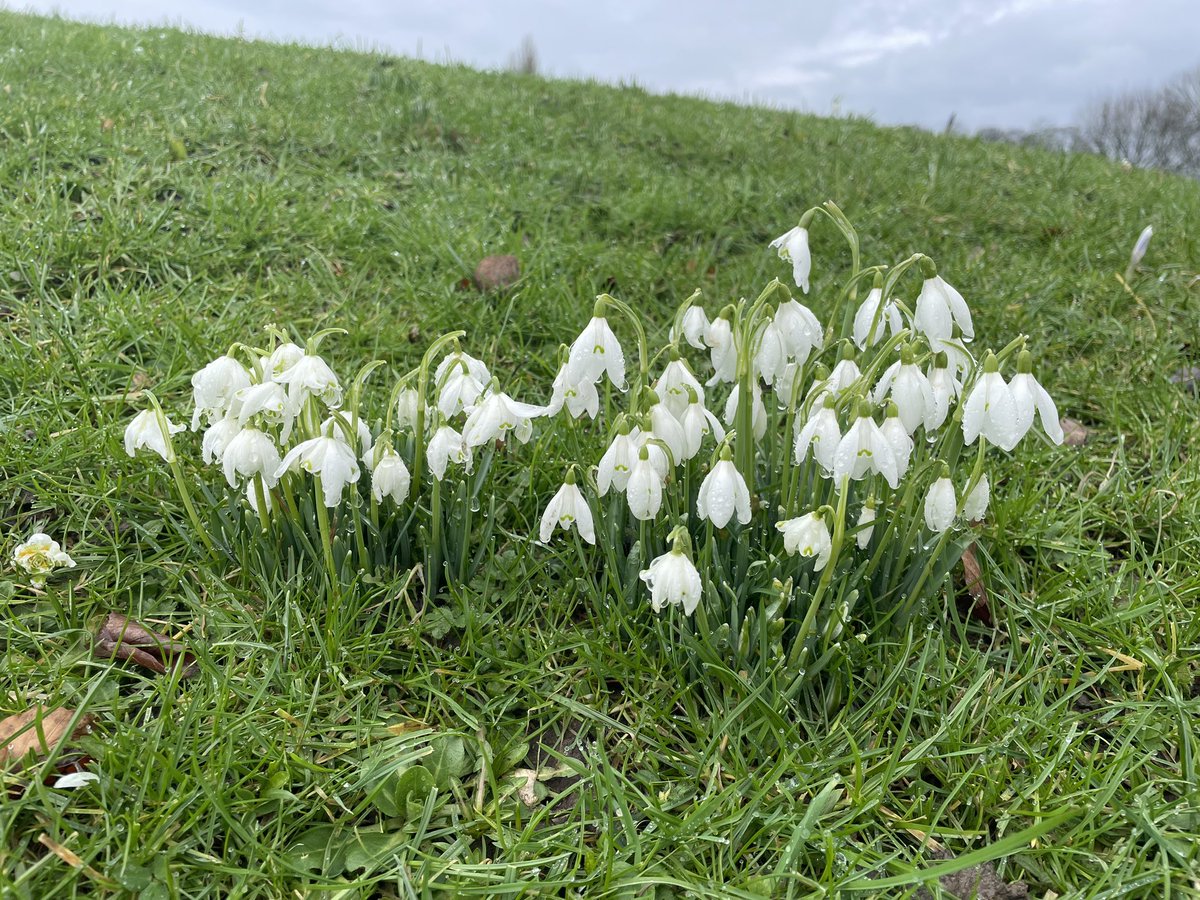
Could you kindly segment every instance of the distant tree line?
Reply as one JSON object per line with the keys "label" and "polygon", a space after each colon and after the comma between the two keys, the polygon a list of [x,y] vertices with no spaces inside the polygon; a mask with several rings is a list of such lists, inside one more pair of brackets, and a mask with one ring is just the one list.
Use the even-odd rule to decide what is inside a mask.
{"label": "distant tree line", "polygon": [[1179,76],[1160,88],[1130,91],[1094,103],[1083,111],[1077,124],[1072,126],[1042,126],[1026,129],[983,128],[976,133],[981,139],[1076,152],[1091,152],[1139,167],[1154,168],[1200,178],[1200,67]]}

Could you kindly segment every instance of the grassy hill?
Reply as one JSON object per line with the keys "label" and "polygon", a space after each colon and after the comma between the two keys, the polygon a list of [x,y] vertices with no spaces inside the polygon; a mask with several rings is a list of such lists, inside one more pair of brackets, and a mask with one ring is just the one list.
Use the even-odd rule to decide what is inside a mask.
{"label": "grassy hill", "polygon": [[[280,896],[318,884],[347,896],[808,896],[819,889],[902,895],[870,880],[1000,859],[1000,878],[1029,883],[1035,896],[1161,896],[1195,889],[1200,808],[1196,793],[1200,570],[1195,391],[1170,376],[1200,362],[1200,184],[1106,162],[837,119],[330,50],[91,26],[0,12],[0,545],[5,553],[37,527],[68,536],[80,569],[64,599],[25,596],[11,567],[0,572],[0,714],[42,703],[88,708],[99,724],[84,744],[103,780],[76,795],[34,785],[0,807],[0,881],[12,895]],[[548,393],[557,345],[575,336],[601,291],[630,302],[663,331],[678,302],[700,286],[711,309],[757,290],[781,268],[766,244],[822,200],[833,199],[859,227],[865,259],[890,262],[923,250],[972,304],[980,336],[1030,335],[1041,380],[1091,437],[1082,448],[1045,448],[1004,467],[983,541],[996,627],[964,620],[950,600],[920,628],[873,643],[880,666],[857,675],[836,703],[780,706],[737,683],[691,693],[668,658],[612,637],[600,613],[553,607],[554,583],[489,595],[477,622],[402,618],[348,638],[336,667],[316,659],[321,627],[297,583],[283,599],[202,560],[174,526],[183,516],[166,477],[121,452],[121,433],[147,387],[174,411],[187,407],[190,374],[235,341],[252,341],[272,322],[304,336],[324,326],[347,329],[324,348],[343,367],[373,356],[404,372],[441,332],[464,327],[472,351],[537,395]],[[521,806],[484,772],[414,806],[401,833],[381,833],[355,780],[383,735],[404,742],[405,721],[469,736],[473,755],[510,761],[552,795]],[[93,618],[114,609],[205,639],[205,676],[184,685],[93,661],[87,636]],[[519,256],[522,278],[510,289],[481,295],[468,283],[476,262],[491,253]],[[814,229],[814,309],[847,259],[838,234]],[[1134,239],[1151,222],[1157,233],[1137,278],[1120,283]],[[1048,837],[1013,845],[1012,836],[1050,810],[1065,814]],[[766,755],[751,735],[765,721],[789,750]],[[382,575],[401,607],[402,573]]]}

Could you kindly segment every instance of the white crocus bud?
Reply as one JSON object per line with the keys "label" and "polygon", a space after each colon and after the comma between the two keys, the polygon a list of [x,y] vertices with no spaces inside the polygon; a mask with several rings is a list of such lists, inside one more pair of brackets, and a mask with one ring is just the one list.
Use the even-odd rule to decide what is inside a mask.
{"label": "white crocus bud", "polygon": [[568,473],[567,480],[560,488],[545,509],[540,524],[539,538],[542,543],[548,543],[556,526],[567,531],[573,524],[582,538],[590,544],[595,544],[595,534],[592,514],[589,505],[575,482],[574,470]]}
{"label": "white crocus bud", "polygon": [[883,339],[888,332],[893,336],[903,330],[904,324],[899,308],[890,300],[884,305],[881,287],[874,287],[869,292],[865,300],[859,307],[856,313],[853,326],[853,340],[861,351]]}
{"label": "white crocus bud", "polygon": [[653,385],[654,392],[677,419],[681,419],[689,403],[689,388],[699,397],[700,403],[704,402],[705,396],[704,389],[686,362],[676,356],[667,364],[658,380]]}
{"label": "white crocus bud", "polygon": [[603,301],[598,301],[592,318],[570,347],[568,359],[569,374],[568,380],[573,383],[587,381],[595,384],[605,373],[614,387],[622,391],[626,390],[624,353],[616,336],[603,313]]}
{"label": "white crocus bud", "polygon": [[775,527],[783,534],[785,551],[791,555],[798,554],[803,557],[815,559],[814,571],[821,571],[828,564],[832,551],[832,538],[822,511],[809,512],[803,516],[777,522]]}
{"label": "white crocus bud", "polygon": [[808,242],[808,231],[804,227],[796,226],[770,243],[770,247],[777,250],[779,257],[785,261],[791,262],[793,267],[793,277],[796,284],[805,294],[809,293],[811,265],[811,257]]}
{"label": "white crocus bud", "polygon": [[712,434],[717,442],[724,440],[725,431],[718,419],[705,407],[699,396],[693,393],[689,404],[684,413],[680,424],[684,434],[685,449],[683,459],[690,460],[699,453],[705,437]]}
{"label": "white crocus bud", "polygon": [[891,446],[871,416],[870,408],[865,401],[860,401],[859,416],[839,443],[834,462],[833,472],[835,481],[839,483],[847,476],[853,480],[859,480],[872,471],[882,475],[890,487],[896,488],[899,481],[899,467]]}
{"label": "white crocus bud", "polygon": [[1034,423],[1035,410],[1045,433],[1054,444],[1063,444],[1064,437],[1056,406],[1053,400],[1032,375],[1032,356],[1028,351],[1022,350],[1018,358],[1018,373],[1010,381],[1009,386],[1016,410],[1017,428],[1021,436],[1028,432]]}
{"label": "white crocus bud", "polygon": [[963,507],[964,518],[969,521],[977,521],[982,520],[987,510],[990,499],[990,484],[987,474],[983,473],[979,480],[969,492],[964,500]]}
{"label": "white crocus bud", "polygon": [[974,334],[970,311],[960,293],[939,276],[935,276],[925,279],[917,301],[913,324],[914,328],[928,337],[934,349],[940,349],[940,342],[950,339],[953,334],[953,326],[958,325],[965,340],[973,340]]}
{"label": "white crocus bud", "polygon": [[643,446],[639,451],[639,456],[634,463],[626,484],[625,491],[629,509],[636,519],[643,521],[652,520],[658,513],[662,504],[663,479],[650,460],[650,448]]}
{"label": "white crocus bud", "polygon": [[[138,449],[147,449],[156,453],[169,463],[174,461],[175,456],[170,444],[169,437],[165,435],[160,424],[158,413],[151,408],[140,412],[128,425],[124,434],[124,443],[127,454],[132,458]],[[168,434],[176,434],[186,430],[186,426],[173,424],[165,415],[161,419],[166,423]]]}
{"label": "white crocus bud", "polygon": [[721,450],[721,457],[702,482],[697,499],[697,513],[702,518],[707,518],[717,528],[724,528],[735,514],[740,525],[748,524],[751,519],[751,504],[749,490],[743,477],[732,461],[728,445]]}
{"label": "white crocus bud", "polygon": [[812,415],[796,435],[794,446],[794,460],[796,465],[801,464],[810,451],[826,473],[832,473],[838,446],[842,437],[834,406],[833,397],[827,394],[819,411]]}
{"label": "white crocus bud", "polygon": [[898,479],[902,479],[907,471],[914,447],[914,443],[904,423],[899,417],[895,403],[889,403],[888,413],[880,430],[891,448],[896,461]]}
{"label": "white crocus bud", "polygon": [[72,568],[76,566],[75,561],[60,547],[59,543],[45,533],[37,532],[15,548],[13,554],[13,564],[31,575],[31,582],[36,586],[44,585],[47,576],[56,568],[63,567]]}
{"label": "white crocus bud", "polygon": [[702,582],[698,571],[691,560],[677,543],[675,548],[651,561],[647,569],[640,572],[640,577],[650,589],[652,609],[658,613],[666,604],[681,605],[685,615],[691,615],[699,603],[702,592]]}
{"label": "white crocus bud", "polygon": [[373,451],[371,458],[373,462],[371,473],[372,495],[377,502],[382,502],[384,497],[390,498],[396,505],[400,505],[407,499],[411,484],[411,474],[403,459],[389,443]]}
{"label": "white crocus bud", "polygon": [[855,537],[858,547],[863,550],[867,548],[873,535],[876,512],[875,504],[873,499],[868,499],[861,512],[857,521],[857,527]]}
{"label": "white crocus bud", "polygon": [[318,397],[328,408],[338,408],[342,401],[342,388],[336,375],[321,356],[305,353],[291,366],[276,376],[275,380],[287,386],[289,399],[293,408],[300,410],[308,396]]}
{"label": "white crocus bud", "polygon": [[898,410],[900,418],[909,434],[913,434],[935,410],[935,400],[931,386],[926,376],[915,364],[911,348],[905,347],[901,352],[901,359],[890,366],[881,377],[870,396],[873,403],[880,404],[890,395]]}
{"label": "white crocus bud", "polygon": [[813,350],[821,350],[824,345],[824,333],[820,322],[811,310],[794,299],[790,299],[778,305],[773,322],[782,336],[787,356],[800,365],[804,364]]}
{"label": "white crocus bud", "polygon": [[192,431],[198,430],[202,416],[208,416],[210,423],[214,422],[228,411],[236,393],[251,384],[250,374],[239,361],[228,355],[224,355],[214,360],[192,376],[194,410],[192,422]]}
{"label": "white crocus bud", "polygon": [[933,365],[928,375],[933,401],[933,405],[924,423],[927,434],[931,434],[942,426],[949,414],[950,404],[960,396],[962,386],[949,366],[946,354],[938,352],[934,357]]}
{"label": "white crocus bud", "polygon": [[230,488],[236,488],[238,475],[249,479],[261,475],[267,487],[274,486],[277,480],[276,471],[280,464],[279,452],[270,436],[257,429],[248,427],[241,430],[231,439],[224,449],[222,456],[223,471]]}
{"label": "white crocus bud", "polygon": [[204,433],[202,441],[202,458],[205,464],[210,464],[220,461],[227,445],[236,436],[241,428],[235,416],[228,415],[209,427]]}
{"label": "white crocus bud", "polygon": [[933,483],[925,499],[924,508],[924,517],[927,528],[936,533],[943,533],[949,529],[953,523],[956,513],[957,501],[953,484],[949,477],[948,472],[944,470],[944,474]]}
{"label": "white crocus bud", "polygon": [[[688,344],[698,349],[705,349],[705,335],[709,326],[709,321],[703,308],[698,306],[690,306],[685,312],[682,318],[682,335]],[[673,343],[678,337],[672,328],[669,338]]]}
{"label": "white crocus bud", "polygon": [[493,392],[489,394],[470,410],[462,432],[463,439],[469,447],[481,446],[495,440],[504,440],[510,431],[520,443],[527,443],[532,434],[532,419],[544,414],[546,408],[514,400],[506,394]]}
{"label": "white crocus bud", "polygon": [[967,397],[964,405],[962,422],[964,442],[970,445],[981,435],[993,444],[1011,452],[1023,435],[1018,418],[1017,406],[1011,389],[998,371],[998,364],[994,356],[989,353],[984,361],[984,371]]}
{"label": "white crocus bud", "polygon": [[714,373],[707,383],[710,386],[718,383],[735,381],[737,376],[737,348],[734,340],[729,310],[725,310],[719,317],[711,322],[705,337],[705,342],[711,349],[711,357]]}
{"label": "white crocus bud", "polygon": [[430,471],[438,481],[443,480],[448,463],[452,462],[463,466],[465,470],[470,471],[472,464],[472,450],[464,441],[462,435],[449,425],[442,425],[433,433],[426,450],[426,458]]}
{"label": "white crocus bud", "polygon": [[301,470],[321,478],[325,507],[334,508],[340,503],[343,491],[347,485],[359,481],[360,471],[355,453],[345,442],[326,436],[320,436],[301,443],[287,453],[273,475],[276,481],[286,473]]}
{"label": "white crocus bud", "polygon": [[[752,431],[756,441],[762,440],[765,435],[768,423],[767,418],[767,412],[762,397],[762,391],[756,379],[752,391]],[[727,426],[734,428],[740,400],[740,385],[735,385],[727,401],[724,412],[724,419]]]}

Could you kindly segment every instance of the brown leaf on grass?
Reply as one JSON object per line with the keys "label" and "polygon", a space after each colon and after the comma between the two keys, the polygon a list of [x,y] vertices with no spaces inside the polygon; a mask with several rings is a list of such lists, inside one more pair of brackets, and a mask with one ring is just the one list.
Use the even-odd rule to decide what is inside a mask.
{"label": "brown leaf on grass", "polygon": [[480,261],[474,272],[474,283],[479,290],[485,292],[510,286],[520,278],[520,264],[516,256],[508,255],[497,255],[487,257]]}
{"label": "brown leaf on grass", "polygon": [[967,617],[975,619],[988,626],[993,624],[987,591],[982,579],[982,570],[975,552],[975,545],[971,544],[965,551],[962,557],[964,587],[971,599],[971,605],[966,611]]}
{"label": "brown leaf on grass", "polygon": [[76,718],[75,711],[61,707],[50,710],[40,705],[21,713],[15,714],[0,721],[0,765],[6,765],[11,762],[20,762],[31,756],[35,758],[45,756],[65,738],[76,738],[91,731],[93,718],[90,714]]}
{"label": "brown leaf on grass", "polygon": [[97,656],[108,658],[126,659],[160,674],[165,674],[171,665],[178,664],[182,666],[181,677],[193,677],[199,671],[194,656],[182,642],[176,641],[151,631],[141,624],[119,613],[110,613],[95,634],[94,650]]}
{"label": "brown leaf on grass", "polygon": [[1063,431],[1064,439],[1064,444],[1068,446],[1081,446],[1086,443],[1090,435],[1090,431],[1081,423],[1075,420],[1065,417],[1060,420],[1060,425]]}

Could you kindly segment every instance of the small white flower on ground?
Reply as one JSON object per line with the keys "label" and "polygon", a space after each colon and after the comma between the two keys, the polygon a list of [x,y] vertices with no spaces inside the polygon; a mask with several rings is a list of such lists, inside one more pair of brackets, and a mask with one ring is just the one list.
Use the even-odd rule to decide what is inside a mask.
{"label": "small white flower on ground", "polygon": [[815,559],[814,571],[820,571],[828,564],[832,550],[832,538],[821,512],[811,512],[802,516],[777,522],[776,527],[783,535],[785,550],[788,554],[794,555],[798,553],[803,557]]}
{"label": "small white flower on ground", "polygon": [[858,547],[863,550],[867,548],[873,534],[876,517],[876,510],[873,502],[869,500],[864,506],[857,521],[857,528],[855,537]]}
{"label": "small white flower on ground", "polygon": [[223,472],[230,487],[235,489],[238,485],[238,475],[249,478],[261,475],[267,487],[272,487],[277,481],[275,473],[280,464],[280,456],[275,443],[269,435],[254,428],[244,428],[235,435],[226,446],[222,455]]}
{"label": "small white flower on ground", "polygon": [[57,778],[51,786],[55,789],[77,789],[83,787],[87,784],[100,781],[99,777],[96,773],[85,771],[79,771],[66,774]]}
{"label": "small white flower on ground", "polygon": [[1020,428],[1016,403],[1011,389],[998,371],[998,364],[992,355],[988,354],[984,364],[984,371],[967,397],[963,409],[962,423],[964,442],[970,445],[981,435],[993,444],[1011,452],[1024,433]]}
{"label": "small white flower on ground", "polygon": [[974,487],[969,492],[964,500],[963,509],[964,518],[969,521],[977,521],[982,520],[987,510],[990,499],[990,484],[987,474],[983,473]]}
{"label": "small white flower on ground", "polygon": [[640,572],[640,577],[650,589],[652,609],[658,613],[666,604],[681,605],[685,615],[692,615],[701,599],[702,585],[698,570],[685,553],[676,548],[652,560],[647,569]]}
{"label": "small white flower on ground", "polygon": [[287,386],[289,399],[294,409],[302,408],[305,400],[310,396],[318,398],[328,407],[335,408],[340,406],[342,399],[342,389],[336,375],[321,356],[305,353],[291,366],[276,376],[276,381]]}
{"label": "small white flower on ground", "polygon": [[969,308],[959,292],[938,275],[925,279],[917,301],[913,324],[914,328],[928,337],[934,351],[941,349],[940,342],[953,338],[953,325],[958,325],[965,340],[971,340],[974,336],[973,326]]}
{"label": "small white flower on ground", "polygon": [[[160,426],[159,417],[155,409],[142,410],[130,423],[125,430],[124,439],[125,450],[130,457],[134,457],[138,449],[152,450],[169,463],[173,461],[174,455],[167,438]],[[186,426],[173,424],[163,415],[169,434],[175,434],[186,430]]]}
{"label": "small white flower on ground", "polygon": [[239,361],[226,354],[214,360],[192,376],[194,410],[192,422],[192,431],[198,430],[202,416],[208,416],[211,423],[222,416],[229,408],[236,393],[251,385],[250,374]]}
{"label": "small white flower on ground", "polygon": [[806,228],[796,226],[770,243],[770,247],[776,249],[780,258],[792,263],[794,282],[805,294],[809,292],[811,266],[811,257],[808,242],[808,233]]}
{"label": "small white flower on ground", "polygon": [[15,566],[30,574],[32,583],[39,586],[44,584],[47,576],[55,569],[61,567],[73,568],[77,564],[60,546],[58,542],[45,533],[38,532],[31,535],[28,540],[18,545],[13,551],[13,562]]}
{"label": "small white flower on ground", "polygon": [[539,538],[542,543],[548,543],[556,527],[567,530],[573,525],[577,528],[579,535],[590,544],[595,544],[595,534],[592,513],[584,496],[570,475],[567,482],[563,484],[547,506],[541,519]]}
{"label": "small white flower on ground", "polygon": [[320,436],[301,443],[291,450],[283,459],[273,475],[276,481],[289,471],[302,470],[320,478],[326,507],[333,508],[339,504],[346,485],[359,481],[360,471],[355,453],[345,442],[326,436]]}
{"label": "small white flower on ground", "polygon": [[470,447],[481,446],[495,440],[504,440],[510,431],[520,443],[527,443],[532,434],[532,419],[543,415],[546,408],[518,401],[501,392],[489,394],[468,411],[468,416],[462,431],[463,441]]}
{"label": "small white flower on ground", "polygon": [[740,525],[748,524],[751,519],[751,498],[743,476],[729,457],[729,450],[726,446],[722,451],[722,456],[702,482],[697,499],[697,513],[702,518],[706,518],[717,528],[724,528],[735,514]]}
{"label": "small white flower on ground", "polygon": [[860,350],[873,345],[884,338],[888,332],[893,336],[900,332],[904,326],[903,318],[898,307],[890,300],[880,308],[882,302],[882,288],[872,288],[864,301],[857,310],[853,326],[853,340]]}
{"label": "small white flower on ground", "polygon": [[1032,375],[1032,355],[1023,350],[1018,358],[1018,373],[1010,381],[1009,386],[1016,409],[1017,429],[1021,438],[1032,428],[1036,411],[1044,432],[1053,443],[1061,445],[1064,437],[1055,402]]}
{"label": "small white flower on ground", "polygon": [[827,394],[819,411],[812,415],[796,435],[794,446],[794,463],[799,466],[810,451],[826,473],[831,473],[833,469],[838,445],[842,437],[832,397]]}
{"label": "small white flower on ground", "polygon": [[573,383],[588,381],[594,384],[606,374],[614,387],[622,391],[626,390],[624,353],[616,336],[604,316],[595,315],[572,344],[568,355],[569,381]]}
{"label": "small white flower on ground", "polygon": [[955,518],[957,501],[953,484],[950,478],[944,474],[936,480],[930,489],[925,499],[924,508],[924,517],[927,528],[936,533],[943,533],[951,527]]}
{"label": "small white flower on ground", "polygon": [[628,506],[635,518],[641,521],[651,520],[656,517],[662,505],[663,479],[650,460],[650,447],[643,446],[639,451],[639,457],[634,463],[626,484],[625,490]]}
{"label": "small white flower on ground", "polygon": [[[709,321],[703,308],[698,306],[690,306],[685,312],[682,318],[682,333],[686,342],[697,349],[705,349],[704,339],[709,325]],[[673,343],[678,337],[672,328],[669,338]]]}
{"label": "small white flower on ground", "polygon": [[409,493],[411,482],[411,477],[408,467],[400,456],[391,446],[387,446],[372,456],[374,464],[371,474],[372,494],[377,502],[382,502],[384,497],[390,498],[395,504],[400,505],[405,501]]}
{"label": "small white flower on ground", "polygon": [[426,457],[430,471],[438,481],[443,480],[448,463],[460,464],[469,471],[472,464],[472,450],[464,441],[462,435],[449,425],[443,425],[435,431],[427,446]]}
{"label": "small white flower on ground", "polygon": [[737,366],[737,348],[734,341],[731,321],[723,314],[711,322],[705,337],[705,342],[711,350],[711,361],[715,372],[706,383],[711,386],[721,382],[732,382],[736,380]]}
{"label": "small white flower on ground", "polygon": [[858,417],[839,443],[835,456],[833,471],[835,481],[839,483],[846,476],[858,481],[871,471],[881,474],[890,487],[896,488],[899,481],[899,466],[891,445],[871,416],[864,403],[860,408]]}

